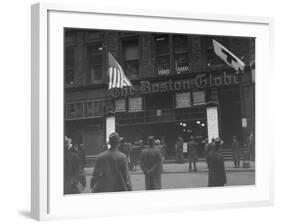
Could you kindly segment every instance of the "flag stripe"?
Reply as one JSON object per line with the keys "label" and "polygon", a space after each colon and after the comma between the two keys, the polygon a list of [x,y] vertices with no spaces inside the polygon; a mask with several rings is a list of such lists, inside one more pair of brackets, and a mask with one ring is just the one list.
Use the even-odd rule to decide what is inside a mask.
{"label": "flag stripe", "polygon": [[110,52],[108,52],[108,67],[109,65],[108,72],[109,78],[108,89],[115,88],[122,88],[127,86],[132,87],[132,85],[131,83],[126,76],[125,73],[120,65]]}
{"label": "flag stripe", "polygon": [[112,87],[112,67],[109,67],[109,71],[108,69],[109,75],[109,89],[113,88]]}

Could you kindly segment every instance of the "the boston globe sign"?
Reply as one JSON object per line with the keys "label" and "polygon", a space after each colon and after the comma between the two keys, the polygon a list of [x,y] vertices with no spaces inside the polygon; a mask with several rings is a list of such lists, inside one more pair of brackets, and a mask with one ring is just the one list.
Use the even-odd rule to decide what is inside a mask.
{"label": "the boston globe sign", "polygon": [[174,80],[170,79],[163,81],[153,82],[146,80],[140,81],[139,85],[134,85],[134,88],[114,89],[110,91],[112,97],[116,98],[119,97],[124,97],[138,95],[143,94],[158,93],[172,91],[182,91],[194,89],[200,89],[216,87],[225,86],[235,85],[239,84],[239,79],[238,74],[224,72],[219,74],[211,74],[213,73],[205,74],[198,74],[192,78],[188,78],[179,80]]}

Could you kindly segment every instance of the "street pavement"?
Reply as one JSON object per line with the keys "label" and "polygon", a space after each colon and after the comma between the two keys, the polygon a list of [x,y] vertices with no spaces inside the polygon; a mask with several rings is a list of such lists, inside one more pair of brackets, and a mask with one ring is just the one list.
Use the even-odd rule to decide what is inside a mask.
{"label": "street pavement", "polygon": [[[171,163],[167,163],[163,164],[162,185],[162,189],[190,188],[208,187],[208,171],[206,163],[201,162],[197,164],[197,173],[189,172],[187,163],[181,164]],[[255,165],[252,161],[249,168],[234,168],[232,161],[226,161],[225,165],[227,176],[227,182],[226,186],[255,185]],[[136,171],[130,173],[133,190],[145,190],[144,176],[140,169],[139,165]],[[90,193],[91,191],[89,184],[93,170],[93,168],[85,168],[85,172],[87,181],[87,185],[85,189],[84,188],[84,193]]]}

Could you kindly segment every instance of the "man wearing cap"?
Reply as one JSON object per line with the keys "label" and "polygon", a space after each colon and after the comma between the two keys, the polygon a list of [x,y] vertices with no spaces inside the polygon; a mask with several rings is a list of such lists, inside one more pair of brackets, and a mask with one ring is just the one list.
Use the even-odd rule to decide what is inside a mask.
{"label": "man wearing cap", "polygon": [[113,132],[115,133],[110,134],[109,138],[110,148],[104,152],[98,155],[98,157],[95,168],[93,172],[93,176],[91,180],[91,184],[92,192],[111,192],[128,191],[132,190],[130,178],[128,170],[128,162],[127,158],[125,154],[119,151],[120,143],[122,139],[117,132]]}
{"label": "man wearing cap", "polygon": [[148,138],[148,147],[143,150],[140,157],[140,166],[142,170],[145,175],[145,189],[148,190],[152,190],[161,189],[161,182],[162,162],[162,158],[160,150],[154,147],[154,143],[155,143],[153,135]]}

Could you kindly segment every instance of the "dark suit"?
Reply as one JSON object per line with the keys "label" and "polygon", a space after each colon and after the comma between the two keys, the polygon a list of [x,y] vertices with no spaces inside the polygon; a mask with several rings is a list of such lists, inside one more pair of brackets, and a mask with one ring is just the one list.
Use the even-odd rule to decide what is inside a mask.
{"label": "dark suit", "polygon": [[240,145],[239,143],[235,138],[232,143],[232,152],[233,160],[235,167],[239,167],[240,165]]}
{"label": "dark suit", "polygon": [[223,156],[222,154],[214,150],[211,150],[208,154],[207,158],[208,170],[208,185],[209,187],[218,186],[224,186],[225,183],[226,185],[226,181],[227,181],[225,169]]}
{"label": "dark suit", "polygon": [[81,193],[77,187],[76,186],[78,183],[78,181],[85,187],[86,184],[84,175],[82,170],[81,163],[78,153],[74,151],[76,150],[70,149],[66,149],[65,147],[64,152],[64,194],[74,194]]}
{"label": "dark suit", "polygon": [[146,190],[150,190],[161,189],[161,183],[162,163],[162,156],[160,150],[154,147],[150,147],[144,149],[141,154],[140,161],[140,165],[145,175],[145,184]]}
{"label": "dark suit", "polygon": [[196,165],[197,157],[197,153],[198,143],[193,140],[192,140],[188,142],[188,150],[189,166],[189,171],[193,170],[192,169],[192,164],[193,162],[194,170],[195,171],[197,171]]}
{"label": "dark suit", "polygon": [[92,192],[112,192],[127,191],[132,190],[131,183],[128,170],[128,162],[127,158],[125,154],[117,150],[112,151],[111,149],[99,154],[96,164],[91,182]]}

